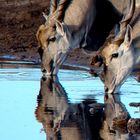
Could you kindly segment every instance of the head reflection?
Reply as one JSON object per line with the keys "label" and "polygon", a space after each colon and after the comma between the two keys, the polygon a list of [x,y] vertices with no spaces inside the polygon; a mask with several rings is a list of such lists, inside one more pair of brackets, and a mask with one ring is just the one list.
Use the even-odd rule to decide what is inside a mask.
{"label": "head reflection", "polygon": [[107,94],[104,99],[105,105],[104,112],[105,116],[105,120],[108,125],[109,129],[109,131],[117,130],[121,133],[127,133],[127,124],[128,120],[130,117],[130,116],[125,106],[121,101],[120,96],[119,94]]}
{"label": "head reflection", "polygon": [[[47,136],[47,140],[77,140],[95,140],[100,138],[99,133],[99,131],[101,127],[101,119],[103,111],[103,107],[97,107],[96,103],[97,102],[92,100],[86,99],[83,102],[79,103],[70,103],[68,99],[67,94],[64,89],[60,83],[58,79],[59,78],[55,76],[53,77],[42,78],[41,81],[40,89],[39,94],[37,99],[38,103],[37,107],[35,111],[36,118],[43,126],[43,128]],[[95,109],[92,109],[94,105]]]}
{"label": "head reflection", "polygon": [[59,135],[60,125],[61,123],[64,118],[64,116],[67,110],[69,105],[68,106],[67,96],[65,91],[63,87],[59,84],[58,77],[50,77],[44,78],[44,76],[41,80],[41,86],[37,100],[38,101],[38,105],[35,112],[37,120],[42,123],[44,131],[45,131],[47,135],[47,139],[54,139],[54,140],[58,138],[60,134]]}
{"label": "head reflection", "polygon": [[130,119],[130,115],[125,106],[121,101],[120,96],[119,94],[106,94],[104,100],[105,105],[104,110],[104,120],[102,126],[102,130],[100,131],[101,137],[105,140],[134,140],[139,140],[139,135],[134,135],[130,132],[128,127],[128,123]]}

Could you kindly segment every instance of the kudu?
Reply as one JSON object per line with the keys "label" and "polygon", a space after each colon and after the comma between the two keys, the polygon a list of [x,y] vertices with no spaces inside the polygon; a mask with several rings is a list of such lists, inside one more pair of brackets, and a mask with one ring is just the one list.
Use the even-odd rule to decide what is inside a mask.
{"label": "kudu", "polygon": [[127,15],[125,16],[124,17],[120,23],[120,28],[118,32],[115,36],[115,37],[110,38],[110,41],[106,42],[102,48],[99,52],[104,61],[103,79],[105,84],[105,91],[108,93],[117,93],[119,90],[121,86],[125,81],[132,71],[134,67],[135,66],[140,63],[140,37],[140,15],[140,7],[135,7],[135,0],[131,0],[130,10],[129,11]]}
{"label": "kudu", "polygon": [[96,14],[95,5],[95,0],[81,0],[83,1],[75,0],[70,1],[66,0],[60,0],[59,2],[56,0],[51,0],[50,12],[49,16],[43,15],[46,19],[46,23],[45,24],[40,26],[38,30],[36,35],[40,46],[39,52],[41,56],[42,61],[41,68],[43,73],[47,75],[55,75],[58,73],[58,69],[65,59],[69,50],[82,46],[86,45],[86,40],[87,34],[90,29]]}

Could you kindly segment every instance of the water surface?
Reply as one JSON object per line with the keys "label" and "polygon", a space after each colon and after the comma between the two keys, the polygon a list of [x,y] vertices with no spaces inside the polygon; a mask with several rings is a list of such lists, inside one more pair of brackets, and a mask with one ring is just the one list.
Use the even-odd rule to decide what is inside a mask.
{"label": "water surface", "polygon": [[[40,120],[38,123],[38,119],[35,113],[38,106],[37,98],[41,89],[41,76],[40,69],[36,68],[25,68],[13,69],[0,69],[0,104],[1,108],[0,123],[1,127],[0,128],[0,139],[3,140],[44,140],[46,139],[46,135],[43,130],[43,125]],[[60,70],[58,77],[57,82],[56,81],[58,87],[53,87],[53,90],[61,95],[61,91],[65,95],[62,99],[62,103],[64,102],[67,108],[75,108],[86,100],[93,100],[93,102],[104,103],[104,91],[103,84],[98,77],[92,77],[88,72],[77,70],[79,71],[67,70]],[[121,103],[125,106],[127,110],[133,118],[140,118],[140,113],[138,112],[139,108],[131,107],[129,105],[130,102],[140,102],[140,84],[131,77],[125,82],[125,83],[121,89],[121,95],[119,96]],[[68,110],[66,109],[60,111],[61,106],[57,112],[58,116],[60,112],[64,114]],[[64,128],[64,133],[66,130]],[[78,128],[73,128],[76,129]]]}

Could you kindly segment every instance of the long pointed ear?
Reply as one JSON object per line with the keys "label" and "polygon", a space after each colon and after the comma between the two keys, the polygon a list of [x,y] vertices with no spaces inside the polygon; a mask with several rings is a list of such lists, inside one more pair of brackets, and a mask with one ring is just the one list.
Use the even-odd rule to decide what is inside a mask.
{"label": "long pointed ear", "polygon": [[127,27],[126,34],[125,33],[124,43],[127,48],[131,46],[132,40],[132,29],[130,25],[128,23]]}
{"label": "long pointed ear", "polygon": [[65,32],[65,28],[64,25],[65,27],[64,23],[62,23],[58,21],[56,23],[56,29],[57,33],[61,35],[62,36],[64,36]]}

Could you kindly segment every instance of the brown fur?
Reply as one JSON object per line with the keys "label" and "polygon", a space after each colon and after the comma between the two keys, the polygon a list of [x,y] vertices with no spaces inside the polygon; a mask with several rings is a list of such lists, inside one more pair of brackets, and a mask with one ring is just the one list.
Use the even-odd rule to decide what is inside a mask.
{"label": "brown fur", "polygon": [[[46,48],[47,47],[49,42],[49,38],[50,38],[55,35],[55,28],[54,27],[50,25],[50,26],[41,25],[39,28],[39,30],[38,30],[36,35],[37,37],[37,39],[39,43],[40,47],[44,47]],[[43,49],[45,48],[41,48]]]}

